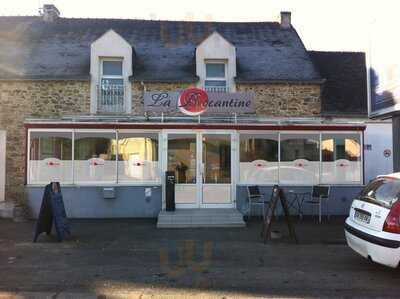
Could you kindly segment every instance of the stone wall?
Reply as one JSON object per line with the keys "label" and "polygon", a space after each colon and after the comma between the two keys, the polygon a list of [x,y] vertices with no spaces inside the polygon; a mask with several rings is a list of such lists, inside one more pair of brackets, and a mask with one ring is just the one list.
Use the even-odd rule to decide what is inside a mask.
{"label": "stone wall", "polygon": [[26,139],[24,125],[25,119],[31,117],[55,117],[64,115],[79,114],[88,114],[90,106],[89,91],[89,81],[0,81],[0,129],[5,129],[7,133],[6,156],[6,200],[20,200],[22,196],[25,179],[25,159]]}
{"label": "stone wall", "polygon": [[290,117],[306,117],[319,115],[321,112],[321,89],[320,85],[310,85],[277,84],[240,84],[236,86],[237,91],[253,91],[255,94],[255,104],[257,117],[258,116]]}
{"label": "stone wall", "polygon": [[[90,111],[90,83],[86,81],[0,81],[0,129],[7,130],[7,149],[6,200],[21,200],[25,179],[25,159],[26,139],[24,125],[25,118],[41,118],[58,117],[64,115],[88,115]],[[320,85],[266,84],[241,84],[236,86],[238,91],[254,91],[256,95],[256,116],[278,116],[282,117],[286,116],[295,117],[319,115],[320,111]],[[143,89],[150,90],[174,91],[186,88],[195,84],[163,83],[147,83],[143,86],[139,83],[134,83],[132,87],[132,115],[143,115]]]}

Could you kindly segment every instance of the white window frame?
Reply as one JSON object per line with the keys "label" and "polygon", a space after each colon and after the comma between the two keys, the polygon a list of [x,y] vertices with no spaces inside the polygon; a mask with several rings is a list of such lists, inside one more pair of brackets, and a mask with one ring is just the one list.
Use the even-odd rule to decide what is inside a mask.
{"label": "white window frame", "polygon": [[[204,84],[204,89],[207,91],[213,91],[212,89],[208,89],[207,86],[206,82],[209,81],[224,81],[225,83],[225,87],[223,92],[229,92],[230,89],[228,81],[228,64],[227,60],[219,59],[206,59],[204,62],[205,73]],[[207,64],[223,64],[224,66],[224,76],[223,78],[219,77],[207,77]],[[221,87],[213,87],[217,89]]]}
{"label": "white window frame", "polygon": [[[358,186],[364,184],[364,155],[363,146],[364,142],[363,137],[363,131],[325,131],[327,130],[319,131],[277,131],[269,130],[267,131],[238,131],[238,138],[239,142],[238,147],[238,156],[237,160],[240,164],[240,136],[248,134],[266,135],[270,135],[274,133],[278,135],[278,184],[281,184],[280,170],[281,156],[281,134],[286,135],[286,134],[303,136],[308,135],[318,135],[319,145],[319,174],[318,183],[322,184],[322,149],[322,137],[324,134],[345,135],[343,136],[355,135],[359,135],[360,147],[360,182],[339,183],[324,183],[325,185],[342,186]],[[248,183],[240,181],[240,175],[241,174],[237,173],[238,182],[237,185],[245,186],[250,184]],[[290,184],[290,186],[309,186],[309,184]],[[264,184],[256,184],[262,186],[271,186],[271,183],[266,183]]]}
{"label": "white window frame", "polygon": [[[128,129],[124,130],[102,129],[53,129],[36,128],[32,129],[28,129],[27,143],[27,147],[26,151],[27,155],[26,160],[27,164],[26,177],[27,184],[33,186],[42,186],[45,184],[39,183],[32,183],[29,172],[31,160],[30,159],[30,153],[31,133],[36,132],[47,132],[45,133],[56,132],[71,133],[72,137],[72,166],[71,170],[72,174],[72,183],[61,183],[65,186],[137,186],[161,186],[163,177],[161,170],[162,169],[161,165],[162,161],[161,154],[162,156],[162,148],[161,144],[162,136],[161,130],[142,130]],[[115,182],[99,181],[92,181],[80,182],[76,181],[75,172],[75,135],[78,133],[115,133],[117,143],[116,147],[115,170]],[[129,133],[156,134],[158,139],[158,146],[159,180],[149,181],[131,181],[118,182],[118,133]]]}
{"label": "white window frame", "polygon": [[26,172],[26,176],[27,176],[26,180],[28,185],[43,185],[40,183],[32,183],[30,175],[31,163],[31,133],[38,132],[52,133],[50,132],[58,133],[71,133],[72,143],[72,149],[71,157],[72,161],[71,166],[72,164],[71,171],[72,183],[64,183],[64,185],[73,185],[74,181],[74,130],[72,129],[43,129],[37,128],[39,129],[28,129],[27,143],[26,147],[27,145],[26,154],[27,152],[26,163],[27,167]]}
{"label": "white window frame", "polygon": [[[123,80],[123,84],[125,85],[124,78],[124,67],[123,58],[117,57],[102,57],[104,58],[100,58],[100,69],[99,67],[100,73],[99,80],[100,80],[99,84],[102,84],[102,80],[105,79],[121,79]],[[103,63],[105,62],[121,62],[121,75],[104,75],[103,68]]]}
{"label": "white window frame", "polygon": [[74,181],[72,182],[75,184],[84,186],[85,185],[116,185],[118,182],[117,164],[118,152],[118,148],[116,148],[116,155],[114,163],[115,175],[115,180],[111,181],[81,181],[76,182],[75,171],[75,154],[76,134],[83,133],[105,134],[109,133],[113,133],[115,137],[115,140],[118,141],[118,135],[116,130],[108,129],[76,129],[75,131],[74,129],[73,140],[73,147],[74,145],[73,152],[74,150],[73,177]]}
{"label": "white window frame", "polygon": [[[99,186],[106,185],[119,185],[142,186],[150,185],[157,186],[161,185],[164,180],[164,174],[162,171],[165,167],[166,163],[164,155],[165,153],[165,145],[166,139],[165,134],[165,130],[145,130],[129,129],[123,130],[91,129],[50,129],[35,128],[28,129],[27,144],[26,143],[27,162],[26,177],[28,185],[43,185],[38,183],[32,183],[29,172],[31,163],[30,156],[31,132],[61,132],[72,133],[72,184],[68,183],[63,185],[95,185]],[[87,184],[76,182],[75,175],[75,133],[79,132],[107,133],[111,132],[115,134],[118,142],[118,133],[138,133],[149,134],[154,133],[158,134],[158,147],[159,177],[162,181],[123,182],[123,183],[118,182],[118,164],[116,168],[116,182],[111,184],[97,181],[90,182]],[[232,154],[232,159],[237,162],[232,161],[233,172],[232,179],[235,179],[237,185],[249,185],[240,181],[239,169],[240,157],[240,135],[253,134],[264,135],[278,134],[278,183],[280,183],[280,175],[279,171],[281,158],[280,156],[281,138],[281,134],[305,135],[310,134],[319,135],[320,145],[319,143],[320,157],[320,173],[322,168],[322,134],[349,135],[359,135],[360,145],[360,182],[335,184],[325,183],[329,185],[340,186],[356,186],[364,184],[364,152],[363,148],[364,140],[362,131],[280,131],[276,130],[254,131],[239,131],[233,134],[232,145],[236,154]],[[258,185],[272,186],[267,183]],[[118,153],[116,154],[116,165],[118,160]],[[319,181],[321,184],[321,172],[319,175]],[[176,130],[176,132],[182,132],[182,130]],[[207,133],[213,131],[204,131]],[[297,184],[301,186],[304,184]]]}
{"label": "white window frame", "polygon": [[272,131],[239,131],[238,134],[238,146],[237,144],[238,152],[238,177],[237,181],[241,183],[239,184],[246,185],[260,185],[260,184],[256,182],[249,182],[245,183],[240,181],[240,167],[241,159],[240,155],[241,151],[240,146],[241,141],[241,137],[247,135],[253,135],[264,136],[263,139],[270,140],[275,140],[267,137],[276,137],[277,147],[277,160],[276,162],[278,166],[277,173],[276,181],[267,183],[261,185],[269,185],[267,186],[278,184],[279,182],[280,159],[280,131],[274,131],[270,130]]}
{"label": "white window frame", "polygon": [[333,184],[331,185],[340,186],[345,186],[364,185],[364,141],[363,137],[364,135],[362,131],[321,131],[320,134],[320,182],[322,185],[322,165],[324,161],[322,161],[322,147],[323,135],[342,135],[346,136],[353,135],[357,135],[359,136],[360,148],[360,182],[348,183]]}
{"label": "white window frame", "polygon": [[[162,153],[163,155],[162,143],[161,145],[162,139],[162,132],[159,130],[148,130],[128,129],[124,129],[120,130],[117,130],[117,166],[117,184],[120,185],[130,186],[133,185],[161,185],[161,184],[163,180],[163,172],[161,172],[162,166],[161,164],[163,159],[161,157]],[[157,136],[158,146],[157,155],[158,153],[158,174],[159,180],[147,181],[143,181],[139,182],[135,181],[124,181],[120,182],[118,178],[118,155],[119,157],[118,148],[119,134],[152,134]]]}
{"label": "white window frame", "polygon": [[[99,57],[99,74],[97,88],[97,95],[96,97],[97,103],[96,105],[97,109],[96,113],[104,113],[104,111],[100,111],[98,105],[101,90],[102,90],[103,83],[103,79],[118,79],[122,80],[123,100],[123,111],[119,111],[115,113],[123,113],[126,111],[127,107],[127,89],[126,91],[127,86],[126,81],[127,81],[124,75],[124,58],[122,57]],[[121,62],[121,75],[104,75],[103,68],[103,63],[105,62]]]}

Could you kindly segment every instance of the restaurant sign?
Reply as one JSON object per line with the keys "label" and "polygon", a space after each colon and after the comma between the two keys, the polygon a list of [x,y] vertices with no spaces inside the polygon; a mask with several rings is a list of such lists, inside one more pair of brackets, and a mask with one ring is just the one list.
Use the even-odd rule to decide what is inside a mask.
{"label": "restaurant sign", "polygon": [[176,91],[172,92],[168,91],[150,91],[144,93],[144,108],[145,112],[158,112],[163,113],[179,111],[187,115],[199,115],[203,113],[255,113],[254,102],[254,93],[250,92],[236,92],[232,93],[212,92],[208,92],[198,88],[189,88],[180,92]]}

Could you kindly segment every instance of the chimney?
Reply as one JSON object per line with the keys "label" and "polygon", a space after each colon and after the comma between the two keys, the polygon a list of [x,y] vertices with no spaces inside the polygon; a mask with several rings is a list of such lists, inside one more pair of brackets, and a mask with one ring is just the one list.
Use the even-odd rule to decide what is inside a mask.
{"label": "chimney", "polygon": [[60,13],[56,6],[52,4],[45,4],[43,6],[41,14],[45,22],[52,22],[59,18],[60,17]]}
{"label": "chimney", "polygon": [[289,29],[291,26],[291,12],[287,11],[284,11],[280,12],[281,19],[280,17],[280,23],[281,27],[285,29]]}

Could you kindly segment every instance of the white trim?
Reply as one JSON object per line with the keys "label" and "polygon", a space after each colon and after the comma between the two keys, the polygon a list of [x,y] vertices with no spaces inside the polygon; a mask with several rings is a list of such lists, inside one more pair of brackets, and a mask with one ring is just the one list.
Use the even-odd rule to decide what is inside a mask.
{"label": "white trim", "polygon": [[[176,209],[195,208],[234,208],[236,205],[236,182],[235,177],[237,174],[235,170],[237,159],[234,149],[235,145],[233,144],[236,142],[233,136],[237,132],[234,130],[205,130],[201,129],[195,130],[190,130],[164,129],[162,133],[164,137],[164,145],[165,149],[163,155],[163,174],[167,169],[168,165],[168,135],[192,135],[196,140],[196,194],[196,204],[189,203],[187,204],[176,204]],[[222,204],[218,203],[214,204],[206,204],[202,203],[203,185],[213,185],[203,183],[201,170],[202,168],[202,139],[204,134],[213,135],[226,135],[230,136],[231,156],[231,180],[230,184],[231,202]],[[165,190],[163,191],[163,203],[165,203]],[[165,208],[165,204],[163,204],[163,208]],[[163,185],[165,189],[164,183]]]}
{"label": "white trim", "polygon": [[[240,146],[240,135],[263,135],[270,136],[277,133],[278,135],[278,184],[283,186],[288,184],[281,184],[280,170],[281,156],[281,147],[282,135],[302,135],[300,136],[311,135],[318,136],[319,142],[319,168],[318,183],[322,185],[322,168],[323,164],[322,157],[322,147],[323,135],[351,135],[359,137],[360,147],[360,182],[340,183],[341,184],[332,183],[329,185],[342,186],[352,186],[363,185],[364,175],[363,167],[364,163],[364,151],[363,147],[364,143],[363,136],[362,132],[358,131],[275,131],[271,130],[259,131],[250,131],[238,130],[239,138],[239,148]],[[265,183],[265,184],[246,182],[241,182],[239,173],[239,178],[236,184],[241,186],[250,185],[273,186],[273,183]],[[298,184],[290,184],[290,186],[308,186],[311,184],[296,183]],[[240,147],[239,150],[239,156],[237,161],[240,165]]]}
{"label": "white trim", "polygon": [[6,170],[6,144],[7,134],[5,130],[0,130],[0,202],[5,201],[5,190]]}
{"label": "white trim", "polygon": [[321,184],[322,178],[322,165],[323,161],[322,160],[322,133],[320,133],[319,136],[319,168],[318,183]]}
{"label": "white trim", "polygon": [[27,133],[28,134],[27,138],[26,151],[27,155],[26,160],[26,168],[27,166],[26,173],[26,181],[28,185],[31,184],[30,171],[30,161],[31,153],[30,155],[31,141],[31,130],[28,130]]}
{"label": "white trim", "polygon": [[202,140],[204,135],[228,135],[230,138],[230,147],[231,151],[230,156],[231,154],[230,177],[231,181],[230,182],[230,203],[203,203],[203,190],[204,186],[215,185],[229,185],[227,184],[219,184],[207,183],[201,182],[201,189],[199,193],[200,199],[200,208],[236,208],[236,199],[234,194],[236,194],[236,186],[234,178],[234,165],[236,164],[234,160],[235,155],[234,154],[233,136],[236,132],[232,130],[223,130],[217,131],[213,130],[207,131],[208,130],[203,130],[198,134],[199,138],[200,152],[197,157],[200,162],[204,164],[203,157],[203,144]]}
{"label": "white trim", "polygon": [[278,180],[277,184],[279,184],[280,180],[280,170],[281,154],[281,133],[279,130],[278,135]]}
{"label": "white trim", "polygon": [[[225,88],[225,91],[228,92],[230,91],[230,85],[228,79],[228,60],[226,59],[205,59],[204,62],[205,73],[204,84],[203,88],[208,91],[208,88],[206,84],[206,81],[216,81],[225,82],[225,86],[210,86],[210,88]],[[216,64],[223,65],[224,67],[224,77],[208,77],[207,74],[207,65],[209,64]]]}
{"label": "white trim", "polygon": [[198,83],[197,82],[197,87],[201,88],[205,87],[204,81],[206,80],[206,72],[205,61],[222,61],[226,62],[226,68],[225,66],[226,76],[226,86],[230,92],[236,92],[236,86],[234,78],[236,77],[236,48],[220,34],[218,32],[214,31],[198,45],[195,52],[196,64],[196,74],[200,79]]}
{"label": "white trim", "polygon": [[91,44],[90,63],[91,86],[90,87],[90,114],[97,114],[97,110],[98,92],[97,87],[101,82],[101,69],[102,65],[101,60],[104,59],[108,60],[116,58],[118,59],[122,59],[123,64],[124,96],[125,109],[124,113],[128,114],[131,112],[132,92],[132,86],[129,78],[132,74],[132,46],[121,36],[113,30],[111,29],[107,31]]}
{"label": "white trim", "polygon": [[364,134],[361,132],[359,132],[360,140],[360,164],[361,162],[360,170],[360,174],[361,184],[365,184],[365,172],[364,153]]}
{"label": "white trim", "polygon": [[[168,129],[159,130],[151,129],[148,130],[144,129],[122,129],[118,130],[110,129],[47,129],[33,128],[28,130],[27,145],[27,182],[29,186],[41,185],[41,183],[32,183],[30,176],[30,156],[31,132],[56,132],[71,133],[72,143],[72,184],[64,184],[70,186],[99,186],[103,185],[122,186],[150,186],[148,185],[162,186],[162,198],[163,208],[165,208],[165,172],[167,168],[167,160],[168,134],[191,134],[196,136],[196,142],[200,147],[197,151],[197,158],[201,154],[202,138],[203,134],[219,134],[231,136],[231,191],[232,205],[236,206],[236,185],[248,185],[251,183],[240,183],[240,136],[254,134],[261,135],[278,136],[278,184],[280,181],[280,171],[279,173],[281,151],[280,147],[281,141],[281,134],[300,135],[319,135],[320,167],[319,181],[321,184],[322,154],[322,142],[324,134],[333,135],[348,135],[359,136],[361,156],[360,157],[360,182],[330,184],[337,186],[358,186],[363,184],[364,174],[364,151],[363,146],[364,144],[363,133],[359,131],[281,131],[269,130],[259,131],[233,130],[213,129],[215,130],[199,129],[190,130]],[[118,179],[114,182],[101,181],[85,182],[75,182],[75,173],[74,169],[75,153],[75,133],[113,133],[118,141],[118,135],[122,133],[143,134],[153,134],[157,135],[158,143],[159,180],[138,182],[132,181],[119,182]],[[200,167],[196,163],[197,171],[196,177],[199,177]],[[309,186],[309,184],[291,184],[291,186]],[[273,182],[264,184],[257,184],[263,186],[272,186]],[[118,164],[115,169],[118,177]],[[198,192],[200,195],[201,189]]]}
{"label": "white trim", "polygon": [[75,181],[75,170],[74,172],[75,166],[75,130],[73,130],[72,133],[72,152],[71,156],[72,160],[72,170],[71,168],[72,174],[72,183],[76,182]]}
{"label": "white trim", "polygon": [[[104,129],[47,129],[33,128],[28,130],[27,135],[27,161],[26,178],[28,186],[43,185],[48,184],[44,182],[38,182],[32,183],[30,176],[30,156],[31,133],[38,132],[49,132],[71,133],[72,149],[71,157],[72,159],[71,168],[72,174],[72,183],[63,183],[63,185],[76,186],[99,186],[103,185],[128,186],[138,186],[161,185],[163,178],[160,173],[160,180],[138,182],[136,181],[128,181],[118,182],[118,133],[140,133],[144,135],[149,134],[156,134],[158,139],[158,162],[160,163],[161,158],[160,134],[161,134],[160,130],[126,130]],[[116,149],[115,168],[115,172],[116,181],[83,181],[75,182],[75,147],[76,133],[95,133],[93,134],[111,133],[115,135],[115,140],[117,140]],[[161,168],[159,167],[159,173]]]}

